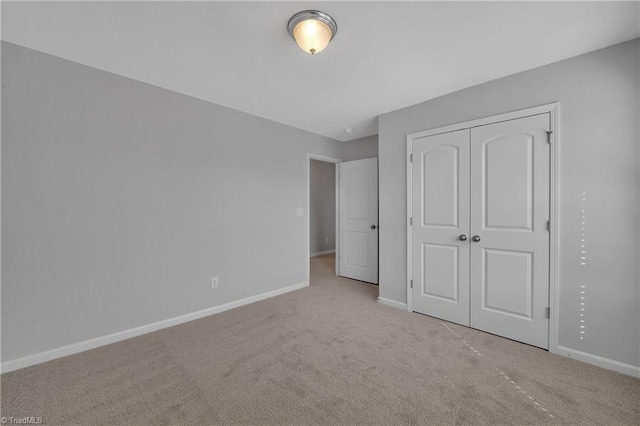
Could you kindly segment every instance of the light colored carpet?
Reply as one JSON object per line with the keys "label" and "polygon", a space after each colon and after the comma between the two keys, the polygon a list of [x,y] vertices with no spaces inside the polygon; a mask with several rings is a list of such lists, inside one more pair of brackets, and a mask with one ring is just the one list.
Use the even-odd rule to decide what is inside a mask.
{"label": "light colored carpet", "polygon": [[3,375],[2,379],[2,416],[42,416],[46,424],[102,424],[293,424],[556,424],[640,424],[640,380],[547,353],[542,350],[432,318],[406,312],[375,303],[378,287],[333,276],[333,254],[312,259],[312,283],[310,287],[186,324]]}

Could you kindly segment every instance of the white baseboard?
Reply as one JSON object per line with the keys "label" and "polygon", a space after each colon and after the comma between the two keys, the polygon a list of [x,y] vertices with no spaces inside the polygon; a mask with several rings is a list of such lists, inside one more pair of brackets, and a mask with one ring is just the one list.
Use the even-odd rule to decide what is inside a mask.
{"label": "white baseboard", "polygon": [[69,345],[32,355],[4,362],[0,365],[2,373],[16,370],[96,348],[162,329],[188,322],[273,297],[309,286],[308,281],[283,288],[260,294],[221,305],[142,326]]}
{"label": "white baseboard", "polygon": [[602,357],[562,346],[558,346],[558,353],[563,356],[591,364],[600,367],[618,372],[633,377],[640,378],[640,367],[628,364]]}
{"label": "white baseboard", "polygon": [[311,258],[328,254],[332,254],[335,253],[335,249],[333,250],[324,251],[320,252],[312,253],[310,255]]}
{"label": "white baseboard", "polygon": [[407,309],[407,304],[405,303],[398,302],[393,300],[380,297],[378,297],[377,301],[382,304],[401,309],[406,311],[408,308]]}

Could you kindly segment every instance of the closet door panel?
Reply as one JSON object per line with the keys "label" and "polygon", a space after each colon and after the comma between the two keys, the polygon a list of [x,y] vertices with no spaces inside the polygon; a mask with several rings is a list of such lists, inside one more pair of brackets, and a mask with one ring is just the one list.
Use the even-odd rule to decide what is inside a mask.
{"label": "closet door panel", "polygon": [[535,116],[483,126],[471,129],[470,160],[471,198],[470,216],[471,226],[470,261],[471,327],[548,349],[548,326],[547,309],[549,305],[549,233],[547,227],[549,216],[549,170],[550,152],[546,133],[549,128],[549,114]]}
{"label": "closet door panel", "polygon": [[469,129],[413,140],[412,194],[412,244],[413,310],[463,325],[469,325],[469,244],[459,239],[460,235],[468,236],[469,224]]}

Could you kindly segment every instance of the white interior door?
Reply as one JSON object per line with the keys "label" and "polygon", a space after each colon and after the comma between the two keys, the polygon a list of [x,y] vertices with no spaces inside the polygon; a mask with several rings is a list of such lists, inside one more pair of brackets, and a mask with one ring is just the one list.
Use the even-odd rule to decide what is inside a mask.
{"label": "white interior door", "polygon": [[339,225],[340,234],[339,243],[340,247],[339,252],[340,275],[346,277],[377,284],[378,280],[378,188],[377,158],[359,160],[339,163],[340,194],[339,199]]}
{"label": "white interior door", "polygon": [[549,127],[549,113],[535,116],[478,127],[471,129],[471,264],[471,326],[478,329],[548,349],[549,265],[549,222],[550,147],[546,140]]}
{"label": "white interior door", "polygon": [[413,310],[464,325],[469,326],[469,244],[467,240],[469,232],[469,129],[416,139],[413,144],[412,193],[412,213],[413,233],[412,244]]}
{"label": "white interior door", "polygon": [[549,266],[550,166],[550,147],[547,141],[550,124],[550,113],[538,115],[415,139],[412,144],[411,197],[411,244],[412,310],[544,348],[548,348]]}

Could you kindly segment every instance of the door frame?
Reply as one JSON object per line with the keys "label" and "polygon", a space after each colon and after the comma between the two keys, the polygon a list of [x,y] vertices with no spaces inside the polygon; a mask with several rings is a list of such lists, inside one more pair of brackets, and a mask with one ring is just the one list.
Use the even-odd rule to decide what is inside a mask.
{"label": "door frame", "polygon": [[412,227],[411,223],[412,209],[412,149],[414,139],[462,130],[546,113],[550,113],[550,125],[551,129],[550,142],[550,230],[549,265],[549,305],[550,309],[549,328],[549,352],[558,354],[559,332],[559,242],[558,238],[559,216],[558,206],[559,188],[559,109],[559,101],[548,104],[509,112],[408,134],[406,138],[406,173],[407,191],[406,195],[407,203],[406,228],[407,236],[407,277],[406,281],[407,301],[407,310],[413,313],[412,298]]}
{"label": "door frame", "polygon": [[[338,164],[343,162],[344,160],[337,158],[308,152],[306,156],[306,192],[307,196],[306,205],[307,218],[306,223],[306,235],[307,257],[307,283],[310,284],[310,261],[311,257],[310,238],[310,183],[310,161],[314,160],[332,163],[335,165],[335,197],[336,209],[335,214],[336,218],[335,241],[335,256],[337,260],[339,257],[339,201],[339,173]],[[335,261],[335,272],[339,277],[339,262]]]}

